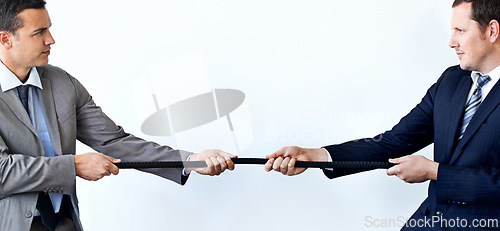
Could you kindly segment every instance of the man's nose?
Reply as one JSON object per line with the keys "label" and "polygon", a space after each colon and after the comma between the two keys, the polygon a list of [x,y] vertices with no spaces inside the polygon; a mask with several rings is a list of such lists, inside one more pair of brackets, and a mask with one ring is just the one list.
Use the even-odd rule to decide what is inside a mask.
{"label": "man's nose", "polygon": [[451,36],[449,42],[449,44],[448,44],[450,48],[454,48],[458,47],[458,42],[453,38],[455,37]]}
{"label": "man's nose", "polygon": [[46,45],[52,45],[56,42],[55,41],[53,37],[50,32],[51,31],[47,31],[48,37],[46,41]]}

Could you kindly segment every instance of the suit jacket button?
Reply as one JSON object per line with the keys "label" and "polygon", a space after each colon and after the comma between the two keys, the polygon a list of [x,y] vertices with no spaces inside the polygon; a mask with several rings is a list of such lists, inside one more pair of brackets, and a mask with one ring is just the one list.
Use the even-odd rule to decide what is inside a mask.
{"label": "suit jacket button", "polygon": [[438,216],[442,216],[445,214],[441,211],[436,211],[435,215]]}
{"label": "suit jacket button", "polygon": [[27,213],[25,214],[26,218],[30,218],[34,215],[33,214],[31,211],[27,211],[29,212],[25,212]]}

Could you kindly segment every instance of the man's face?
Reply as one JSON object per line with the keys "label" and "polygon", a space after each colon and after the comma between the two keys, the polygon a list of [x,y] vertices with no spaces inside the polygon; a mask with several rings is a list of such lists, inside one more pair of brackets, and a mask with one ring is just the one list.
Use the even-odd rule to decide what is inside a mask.
{"label": "man's face", "polygon": [[48,28],[51,26],[51,22],[48,13],[46,9],[27,9],[20,12],[18,15],[23,22],[23,27],[17,30],[17,32],[12,35],[12,48],[9,53],[14,66],[14,68],[28,68],[46,65],[48,62],[48,57],[50,53],[50,46],[55,42],[50,33]]}
{"label": "man's face", "polygon": [[487,37],[488,30],[482,30],[478,22],[472,19],[472,3],[463,3],[453,8],[452,18],[451,22],[452,34],[449,44],[450,48],[454,48],[460,60],[460,65],[463,70],[478,71],[486,75],[490,70],[488,64],[489,59],[488,59],[491,54],[492,45]]}

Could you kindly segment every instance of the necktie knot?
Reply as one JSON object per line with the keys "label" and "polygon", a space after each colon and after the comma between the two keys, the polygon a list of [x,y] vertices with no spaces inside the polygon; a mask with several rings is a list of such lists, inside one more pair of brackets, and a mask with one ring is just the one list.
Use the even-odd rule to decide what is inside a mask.
{"label": "necktie knot", "polygon": [[481,88],[490,81],[491,81],[491,77],[488,75],[480,75],[477,81],[477,87],[480,88]]}
{"label": "necktie knot", "polygon": [[29,85],[22,85],[18,86],[18,92],[20,93],[20,97],[23,96],[27,96],[27,93],[29,89]]}

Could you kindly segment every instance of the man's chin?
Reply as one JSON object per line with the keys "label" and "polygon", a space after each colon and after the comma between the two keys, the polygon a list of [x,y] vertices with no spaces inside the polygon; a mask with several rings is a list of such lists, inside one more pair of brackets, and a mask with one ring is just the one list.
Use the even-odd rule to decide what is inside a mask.
{"label": "man's chin", "polygon": [[462,62],[460,63],[460,67],[462,70],[473,71],[474,71],[474,68],[472,66]]}
{"label": "man's chin", "polygon": [[34,66],[36,67],[40,67],[44,66],[48,64],[48,57],[47,59],[38,61],[39,62],[36,62]]}

